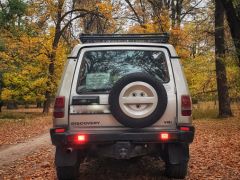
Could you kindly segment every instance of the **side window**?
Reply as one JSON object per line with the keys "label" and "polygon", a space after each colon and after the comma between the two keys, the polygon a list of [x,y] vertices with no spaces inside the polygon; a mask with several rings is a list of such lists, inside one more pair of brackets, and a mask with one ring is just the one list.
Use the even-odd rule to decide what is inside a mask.
{"label": "side window", "polygon": [[[79,88],[81,83],[84,84],[86,83],[86,77],[88,73],[89,69],[89,66],[87,62],[87,59],[84,57],[82,60],[80,68],[79,76],[78,81],[78,86]],[[76,90],[79,91],[79,90],[80,89]]]}

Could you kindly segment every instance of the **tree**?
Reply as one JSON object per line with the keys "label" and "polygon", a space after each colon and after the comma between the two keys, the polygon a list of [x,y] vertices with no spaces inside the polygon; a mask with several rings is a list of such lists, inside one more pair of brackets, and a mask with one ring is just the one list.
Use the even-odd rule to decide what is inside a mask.
{"label": "tree", "polygon": [[221,0],[215,0],[215,54],[216,68],[217,88],[218,92],[219,112],[219,117],[227,117],[232,116],[232,114],[230,104],[230,100],[228,90],[227,80],[226,73],[226,69],[224,61],[225,59],[225,52],[224,31],[224,8],[221,2]]}
{"label": "tree", "polygon": [[1,96],[3,85],[3,81],[2,72],[0,72],[0,113],[2,111],[3,101],[2,102]]}
{"label": "tree", "polygon": [[47,1],[49,8],[50,8],[51,16],[55,24],[54,31],[54,33],[51,52],[48,53],[48,57],[50,61],[48,67],[48,76],[47,87],[50,87],[46,90],[45,94],[45,98],[43,110],[44,113],[48,113],[49,111],[51,101],[51,97],[53,92],[51,89],[53,81],[54,82],[56,82],[54,78],[55,66],[56,56],[56,52],[61,38],[66,29],[70,26],[73,21],[80,18],[87,16],[85,15],[93,14],[97,16],[100,16],[96,8],[86,9],[81,8],[77,2],[78,1],[73,1],[72,4],[70,2],[63,0],[58,0],[54,3]]}
{"label": "tree", "polygon": [[239,63],[238,64],[240,68],[240,2],[236,0],[222,0],[222,3],[224,7],[226,13],[228,24],[230,28],[231,34],[236,50],[236,54],[238,58]]}

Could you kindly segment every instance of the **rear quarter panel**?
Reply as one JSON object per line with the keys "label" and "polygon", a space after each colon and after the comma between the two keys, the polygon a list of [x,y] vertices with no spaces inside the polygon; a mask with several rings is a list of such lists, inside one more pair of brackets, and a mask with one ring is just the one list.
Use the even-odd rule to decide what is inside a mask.
{"label": "rear quarter panel", "polygon": [[192,117],[186,116],[182,116],[181,113],[181,96],[184,95],[190,95],[189,88],[188,90],[188,86],[184,73],[183,68],[181,62],[182,61],[178,58],[172,58],[171,60],[172,64],[175,81],[176,86],[177,98],[177,115],[178,113],[177,119],[177,123],[180,124],[191,124],[192,122]]}
{"label": "rear quarter panel", "polygon": [[62,118],[53,118],[53,126],[56,127],[61,126],[67,126],[68,124],[69,102],[70,93],[71,89],[72,81],[75,69],[76,63],[76,59],[72,58],[68,58],[67,62],[66,62],[62,77],[61,82],[60,82],[58,91],[56,95],[57,96],[64,96],[65,98],[65,104],[64,117]]}

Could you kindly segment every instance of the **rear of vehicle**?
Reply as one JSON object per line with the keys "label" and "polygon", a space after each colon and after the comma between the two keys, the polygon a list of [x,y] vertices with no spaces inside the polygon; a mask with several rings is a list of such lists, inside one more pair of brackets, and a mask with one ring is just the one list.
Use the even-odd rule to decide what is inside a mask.
{"label": "rear of vehicle", "polygon": [[[76,178],[79,172],[79,166],[82,160],[87,156],[104,156],[119,159],[128,159],[139,156],[148,155],[160,156],[166,163],[166,173],[169,177],[184,178],[187,172],[187,165],[189,158],[189,154],[188,145],[192,142],[194,134],[194,129],[191,124],[191,101],[186,83],[179,60],[174,49],[171,45],[162,43],[130,42],[86,43],[89,41],[104,40],[108,40],[109,36],[82,36],[82,40],[85,44],[76,46],[68,59],[55,103],[54,110],[54,126],[51,130],[52,143],[56,146],[56,157],[55,161],[59,179],[72,179]],[[160,40],[162,41],[164,36],[148,36],[147,39]],[[135,36],[123,36],[114,37],[118,40],[123,37],[129,41]],[[138,35],[137,40],[145,39],[145,37]]]}

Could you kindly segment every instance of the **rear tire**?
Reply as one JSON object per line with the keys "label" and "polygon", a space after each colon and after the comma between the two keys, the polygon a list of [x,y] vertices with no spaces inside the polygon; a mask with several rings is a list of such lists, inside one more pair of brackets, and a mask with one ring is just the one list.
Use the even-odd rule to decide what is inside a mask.
{"label": "rear tire", "polygon": [[184,179],[187,174],[188,164],[187,162],[183,162],[185,163],[177,164],[166,164],[166,166],[165,173],[167,177],[172,178],[180,179]]}
{"label": "rear tire", "polygon": [[61,180],[76,180],[78,178],[79,174],[79,166],[66,166],[62,167],[58,167],[56,168],[57,174],[58,179]]}

